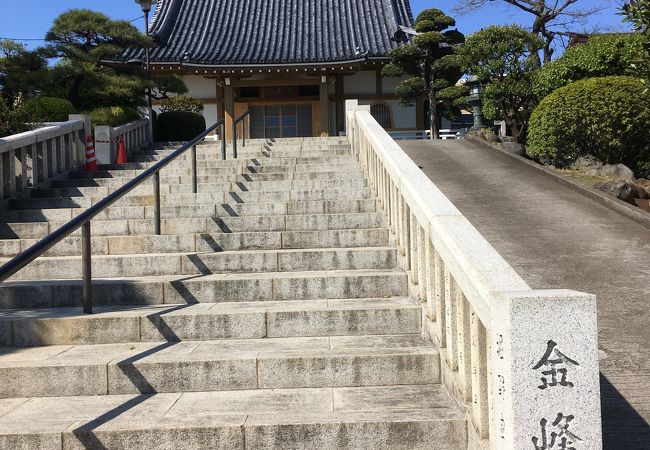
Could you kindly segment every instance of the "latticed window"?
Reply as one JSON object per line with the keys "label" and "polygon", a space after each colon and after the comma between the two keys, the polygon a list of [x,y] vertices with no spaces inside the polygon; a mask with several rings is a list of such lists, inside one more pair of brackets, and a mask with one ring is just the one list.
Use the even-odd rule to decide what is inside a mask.
{"label": "latticed window", "polygon": [[371,114],[380,125],[385,129],[389,129],[393,127],[392,123],[391,112],[390,107],[383,103],[377,103],[371,106]]}

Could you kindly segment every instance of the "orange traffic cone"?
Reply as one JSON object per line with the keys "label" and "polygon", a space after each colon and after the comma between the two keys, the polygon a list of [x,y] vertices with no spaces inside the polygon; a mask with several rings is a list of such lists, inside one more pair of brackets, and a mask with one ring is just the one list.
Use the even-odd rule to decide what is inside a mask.
{"label": "orange traffic cone", "polygon": [[84,166],[85,170],[88,171],[93,172],[98,170],[97,160],[96,158],[94,146],[94,140],[92,134],[89,134],[86,139],[87,143],[86,154],[86,162]]}
{"label": "orange traffic cone", "polygon": [[119,141],[119,143],[117,155],[117,164],[122,165],[127,163],[127,156],[125,148],[124,140],[123,136],[120,136],[118,143]]}

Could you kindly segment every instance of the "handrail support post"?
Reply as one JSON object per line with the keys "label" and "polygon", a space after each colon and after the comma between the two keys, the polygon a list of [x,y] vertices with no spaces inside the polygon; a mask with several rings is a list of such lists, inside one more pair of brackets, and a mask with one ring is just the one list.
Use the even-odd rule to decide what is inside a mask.
{"label": "handrail support post", "polygon": [[161,211],[160,202],[160,173],[156,172],[153,176],[153,185],[154,207],[154,230],[156,235],[161,235],[161,216],[160,209]]}
{"label": "handrail support post", "polygon": [[82,281],[83,279],[82,293],[83,312],[86,314],[92,314],[93,310],[92,293],[92,263],[91,259],[92,255],[91,248],[91,222],[89,221],[82,225]]}
{"label": "handrail support post", "polygon": [[232,151],[233,159],[237,159],[237,122],[234,122],[233,125],[232,129],[233,133],[233,149]]}
{"label": "handrail support post", "polygon": [[197,174],[197,146],[193,144],[191,152],[192,179],[192,191],[195,195],[198,191]]}
{"label": "handrail support post", "polygon": [[226,150],[226,128],[225,123],[224,121],[221,125],[221,159],[225,161],[227,159]]}

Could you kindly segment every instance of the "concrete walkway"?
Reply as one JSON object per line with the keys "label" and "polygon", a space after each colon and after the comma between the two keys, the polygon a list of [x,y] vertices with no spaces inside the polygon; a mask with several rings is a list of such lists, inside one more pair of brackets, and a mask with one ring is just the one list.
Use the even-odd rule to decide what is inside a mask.
{"label": "concrete walkway", "polygon": [[533,288],[568,288],[596,294],[598,298],[599,341],[604,437],[604,448],[610,450],[650,449],[650,304],[650,230],[604,207],[561,185],[532,168],[525,167],[508,158],[465,141],[401,141],[401,146],[434,182]]}

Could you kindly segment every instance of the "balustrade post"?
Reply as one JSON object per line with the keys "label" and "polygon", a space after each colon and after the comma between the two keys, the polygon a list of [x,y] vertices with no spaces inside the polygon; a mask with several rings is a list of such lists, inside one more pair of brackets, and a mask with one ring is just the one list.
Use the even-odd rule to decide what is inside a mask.
{"label": "balustrade post", "polygon": [[38,163],[38,144],[35,143],[30,146],[31,166],[30,179],[32,187],[37,186],[39,182]]}
{"label": "balustrade post", "polygon": [[543,447],[545,440],[550,440],[553,433],[566,437],[573,443],[572,447],[596,450],[602,449],[596,309],[596,296],[568,290],[541,290],[504,293],[495,293],[491,303],[489,332],[490,388],[491,409],[490,416],[490,444],[493,449]]}
{"label": "balustrade post", "polygon": [[8,191],[7,195],[9,198],[15,196],[16,190],[16,167],[15,163],[16,159],[16,153],[14,149],[6,153],[7,157],[7,183]]}
{"label": "balustrade post", "polygon": [[456,326],[457,334],[459,383],[460,391],[463,401],[470,401],[472,392],[471,375],[471,346],[470,317],[470,306],[464,295],[457,285],[456,294],[456,303],[457,307]]}
{"label": "balustrade post", "polygon": [[82,225],[82,292],[83,312],[86,314],[91,314],[93,310],[92,291],[92,268],[91,233],[91,223],[88,221]]}
{"label": "balustrade post", "polygon": [[435,327],[435,334],[437,338],[437,343],[440,348],[446,348],[446,272],[443,261],[438,252],[434,250],[434,256],[435,290],[435,314],[436,318]]}
{"label": "balustrade post", "polygon": [[458,370],[458,361],[457,356],[458,352],[457,343],[457,306],[456,283],[448,269],[445,269],[445,310],[446,318],[445,322],[446,328],[446,341],[447,359],[449,367],[452,371]]}
{"label": "balustrade post", "polygon": [[481,439],[486,439],[489,435],[488,372],[486,331],[478,316],[473,309],[470,309],[471,316],[470,321],[471,368],[472,404],[471,412],[474,425]]}
{"label": "balustrade post", "polygon": [[18,178],[16,188],[17,191],[24,191],[28,184],[28,179],[27,148],[23,147],[19,149],[19,157],[21,169],[20,171],[20,175]]}

